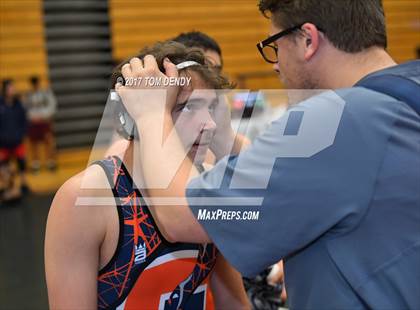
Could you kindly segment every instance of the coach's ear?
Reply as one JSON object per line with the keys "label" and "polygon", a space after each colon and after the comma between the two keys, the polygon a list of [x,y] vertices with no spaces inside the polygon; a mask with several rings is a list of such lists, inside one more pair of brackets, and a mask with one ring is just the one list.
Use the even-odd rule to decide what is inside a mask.
{"label": "coach's ear", "polygon": [[321,37],[319,31],[315,25],[310,23],[305,23],[302,27],[302,33],[304,42],[303,43],[305,51],[304,53],[304,57],[306,61],[309,61],[315,55],[319,48],[320,44]]}

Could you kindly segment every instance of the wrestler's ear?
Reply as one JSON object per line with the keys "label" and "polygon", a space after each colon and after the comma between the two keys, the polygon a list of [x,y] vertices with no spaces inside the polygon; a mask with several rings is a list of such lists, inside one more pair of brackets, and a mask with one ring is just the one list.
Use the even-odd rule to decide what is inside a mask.
{"label": "wrestler's ear", "polygon": [[165,69],[165,72],[166,76],[171,77],[177,77],[179,76],[178,69],[177,69],[175,64],[174,64],[166,57],[164,60],[163,65]]}

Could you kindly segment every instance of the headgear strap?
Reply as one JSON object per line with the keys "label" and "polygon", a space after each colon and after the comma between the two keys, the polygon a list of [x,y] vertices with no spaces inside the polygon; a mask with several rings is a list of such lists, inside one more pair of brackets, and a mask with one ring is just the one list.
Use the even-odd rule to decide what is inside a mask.
{"label": "headgear strap", "polygon": [[176,65],[176,68],[179,70],[187,68],[192,66],[199,65],[201,65],[198,62],[194,61],[185,61],[183,62],[182,62]]}

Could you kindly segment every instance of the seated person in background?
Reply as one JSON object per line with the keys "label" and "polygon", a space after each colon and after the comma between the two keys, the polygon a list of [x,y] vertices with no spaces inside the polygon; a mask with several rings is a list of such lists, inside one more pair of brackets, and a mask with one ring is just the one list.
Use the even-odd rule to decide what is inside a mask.
{"label": "seated person in background", "polygon": [[[14,85],[12,80],[6,79],[2,83],[0,102],[0,173],[3,179],[7,179],[4,185],[3,193],[0,193],[0,200],[11,200],[20,198],[22,191],[28,190],[25,174],[26,163],[25,154],[25,149],[23,141],[26,133],[27,123],[25,111],[20,100],[15,91]],[[14,175],[11,171],[10,164],[12,159],[16,159],[18,170],[18,178],[19,182],[16,182]]]}
{"label": "seated person in background", "polygon": [[34,172],[36,172],[41,168],[39,149],[41,144],[44,144],[47,161],[46,165],[48,169],[53,170],[56,168],[56,158],[55,141],[52,127],[53,125],[53,119],[56,109],[56,100],[51,90],[44,90],[40,88],[40,82],[38,77],[35,76],[30,78],[30,83],[32,88],[26,97],[25,104],[28,114],[29,124],[28,133],[32,158],[31,167]]}
{"label": "seated person in background", "polygon": [[[147,189],[137,189],[134,183],[141,184],[141,176],[131,176],[133,169],[133,150],[141,147],[132,132],[127,132],[121,120],[122,106],[118,103],[116,107],[115,116],[120,126],[119,130],[128,140],[119,139],[107,152],[111,156],[90,166],[84,171],[68,180],[58,191],[52,204],[47,225],[45,249],[46,274],[50,307],[56,309],[90,309],[94,308],[143,309],[245,309],[249,307],[240,274],[227,263],[212,244],[201,245],[169,242],[165,237],[165,232],[159,230],[147,205]],[[198,49],[189,49],[177,42],[165,42],[143,49],[136,58],[130,59],[129,63],[147,61],[147,55],[154,55],[163,71],[164,58],[168,58],[174,63],[180,65],[180,74],[191,78],[191,84],[184,86],[177,95],[177,103],[172,112],[173,119],[177,121],[177,131],[196,166],[203,170],[202,165],[217,126],[212,117],[218,103],[215,89],[229,88],[229,82],[209,67],[203,54]],[[121,80],[128,61],[117,67],[111,79],[112,85]],[[115,202],[106,207],[93,204],[96,198],[107,198]],[[93,200],[90,205],[77,205],[76,200],[84,197]],[[82,189],[82,181],[85,188],[93,187],[97,189]],[[192,92],[202,88],[203,92]]]}

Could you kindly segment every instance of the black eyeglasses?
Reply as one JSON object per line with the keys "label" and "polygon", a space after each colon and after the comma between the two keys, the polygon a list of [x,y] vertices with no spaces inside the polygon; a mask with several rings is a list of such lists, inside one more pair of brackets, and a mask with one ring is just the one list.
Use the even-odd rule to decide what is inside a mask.
{"label": "black eyeglasses", "polygon": [[269,63],[273,63],[274,64],[278,62],[277,53],[278,55],[278,49],[277,45],[272,43],[274,42],[280,38],[290,34],[297,30],[301,28],[304,24],[303,24],[289,28],[271,36],[264,40],[258,43],[257,46],[258,49],[265,61]]}

